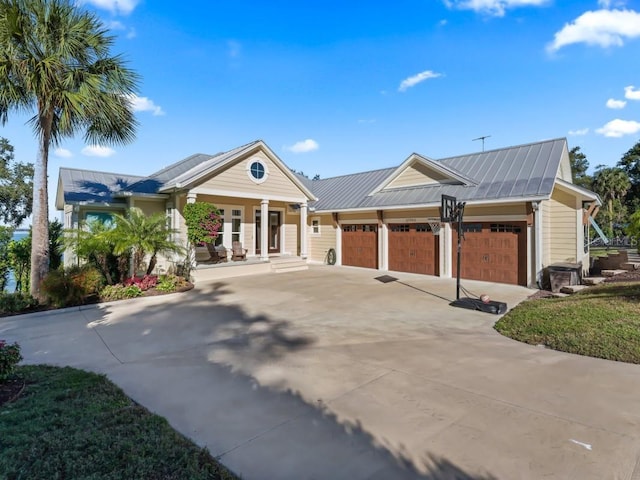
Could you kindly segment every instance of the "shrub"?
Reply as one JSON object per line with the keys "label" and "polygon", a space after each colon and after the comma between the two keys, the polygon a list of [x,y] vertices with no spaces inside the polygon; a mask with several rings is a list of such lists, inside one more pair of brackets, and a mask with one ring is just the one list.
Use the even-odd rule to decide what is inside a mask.
{"label": "shrub", "polygon": [[206,243],[213,243],[217,237],[222,223],[219,210],[212,204],[204,202],[195,202],[186,204],[183,211],[183,214],[187,228],[187,237],[190,243],[194,245],[202,245]]}
{"label": "shrub", "polygon": [[62,270],[53,270],[45,277],[41,285],[41,289],[49,302],[56,306],[61,307],[77,305],[84,303],[86,297],[99,291],[104,282],[102,275],[93,265],[85,265],[80,267],[72,267]]}
{"label": "shrub", "polygon": [[28,311],[38,306],[38,301],[29,294],[21,292],[9,293],[4,292],[0,294],[0,314],[17,313]]}
{"label": "shrub", "polygon": [[20,347],[17,342],[10,345],[3,340],[0,340],[0,383],[6,380],[14,373],[16,365],[23,359],[20,353]]}
{"label": "shrub", "polygon": [[126,279],[123,283],[126,286],[135,285],[139,287],[142,291],[146,291],[156,286],[158,282],[158,279],[157,275],[145,275],[141,277],[131,277]]}
{"label": "shrub", "polygon": [[142,291],[139,286],[135,285],[131,285],[127,286],[120,284],[114,285],[109,285],[105,287],[101,290],[100,295],[101,299],[105,301],[118,300],[138,297],[142,295]]}
{"label": "shrub", "polygon": [[175,292],[178,287],[184,284],[184,279],[175,275],[168,274],[170,275],[164,275],[159,278],[159,282],[156,288],[159,291],[166,293]]}

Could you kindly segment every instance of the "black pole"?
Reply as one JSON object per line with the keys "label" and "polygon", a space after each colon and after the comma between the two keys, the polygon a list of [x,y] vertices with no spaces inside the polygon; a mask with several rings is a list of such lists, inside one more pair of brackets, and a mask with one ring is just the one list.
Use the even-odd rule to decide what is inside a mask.
{"label": "black pole", "polygon": [[457,261],[456,294],[456,300],[460,300],[460,289],[461,283],[460,279],[461,275],[461,256],[462,234],[462,217],[460,209],[457,215],[458,224],[457,229],[458,242],[457,243]]}

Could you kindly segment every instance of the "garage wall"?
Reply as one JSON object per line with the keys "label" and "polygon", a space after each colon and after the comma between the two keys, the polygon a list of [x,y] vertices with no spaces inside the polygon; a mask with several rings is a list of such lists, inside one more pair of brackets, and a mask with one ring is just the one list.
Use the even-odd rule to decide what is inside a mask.
{"label": "garage wall", "polygon": [[320,234],[313,234],[310,226],[308,232],[308,250],[309,259],[314,262],[324,262],[327,252],[331,248],[336,249],[336,239],[337,231],[333,224],[332,215],[318,215],[310,214],[308,218],[311,226],[311,220],[316,218],[320,220]]}
{"label": "garage wall", "polygon": [[547,238],[548,242],[549,256],[547,265],[558,262],[577,262],[576,258],[578,235],[576,222],[576,198],[572,195],[557,188],[555,188],[549,201],[544,203],[548,203],[548,211],[546,216],[549,225]]}
{"label": "garage wall", "polygon": [[525,215],[527,214],[526,203],[521,203],[501,205],[499,204],[488,206],[473,206],[473,205],[465,207],[464,215],[466,220],[467,217],[482,217],[488,221],[494,221],[498,222],[502,220],[498,217],[503,216],[510,216]]}
{"label": "garage wall", "polygon": [[396,223],[399,221],[405,221],[410,223],[415,222],[424,222],[428,218],[440,218],[439,208],[430,208],[432,209],[410,210],[395,210],[385,211],[383,216],[385,223]]}
{"label": "garage wall", "polygon": [[374,211],[372,212],[344,213],[339,214],[339,223],[359,222],[364,221],[372,223],[378,223],[377,213]]}

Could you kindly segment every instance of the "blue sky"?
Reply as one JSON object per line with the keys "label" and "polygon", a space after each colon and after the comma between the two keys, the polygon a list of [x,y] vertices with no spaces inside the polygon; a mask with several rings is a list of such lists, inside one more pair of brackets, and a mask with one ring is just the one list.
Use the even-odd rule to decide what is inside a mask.
{"label": "blue sky", "polygon": [[[480,0],[401,0],[379,4],[361,1],[342,2],[238,1],[83,0],[83,8],[93,9],[118,38],[114,52],[122,53],[142,76],[139,97],[135,100],[140,126],[136,142],[125,147],[85,146],[81,137],[67,141],[51,154],[49,166],[51,197],[55,194],[58,167],[63,166],[145,175],[194,153],[216,153],[261,138],[292,168],[325,177],[398,165],[414,151],[435,159],[482,150],[482,144],[472,139],[487,135],[486,149],[567,136],[570,147],[581,146],[592,168],[600,164],[612,165],[640,139],[640,1]],[[26,162],[35,159],[37,147],[25,117],[14,115],[0,131],[16,147],[16,157]]]}

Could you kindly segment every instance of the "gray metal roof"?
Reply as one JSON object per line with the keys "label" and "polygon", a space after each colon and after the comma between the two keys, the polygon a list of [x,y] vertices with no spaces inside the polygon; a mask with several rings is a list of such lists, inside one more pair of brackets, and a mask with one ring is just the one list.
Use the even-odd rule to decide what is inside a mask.
{"label": "gray metal roof", "polygon": [[566,138],[540,142],[447,158],[438,161],[446,167],[474,181],[476,185],[459,185],[441,184],[387,189],[372,194],[375,188],[396,171],[396,169],[379,170],[326,179],[312,183],[312,191],[320,199],[310,205],[317,211],[378,208],[433,204],[439,205],[442,194],[452,195],[460,200],[469,202],[526,198],[547,198],[551,195],[563,152],[566,147]]}
{"label": "gray metal roof", "polygon": [[[416,154],[419,158],[440,164],[443,169],[469,181],[466,185],[436,184],[398,188],[388,188],[372,193],[392,176],[397,174],[402,166],[312,181],[297,174],[296,178],[319,199],[309,204],[317,211],[330,211],[354,209],[378,209],[382,208],[423,205],[439,205],[442,194],[448,194],[466,202],[534,198],[549,198],[553,189],[562,155],[566,148],[566,139],[556,139],[448,158],[435,161]],[[253,148],[259,140],[213,156],[202,154],[192,155],[147,177],[65,168],[60,168],[60,179],[64,194],[64,203],[91,202],[117,203],[124,201],[119,197],[125,192],[136,194],[155,194],[164,189],[195,181],[202,175],[247,149]]]}
{"label": "gray metal roof", "polygon": [[118,203],[124,201],[113,196],[125,191],[132,191],[132,185],[138,185],[139,193],[150,193],[145,190],[153,187],[147,184],[142,183],[145,179],[145,177],[87,170],[74,169],[70,168],[60,168],[59,176],[63,186],[64,198],[64,202],[69,204],[82,202],[111,203]]}

